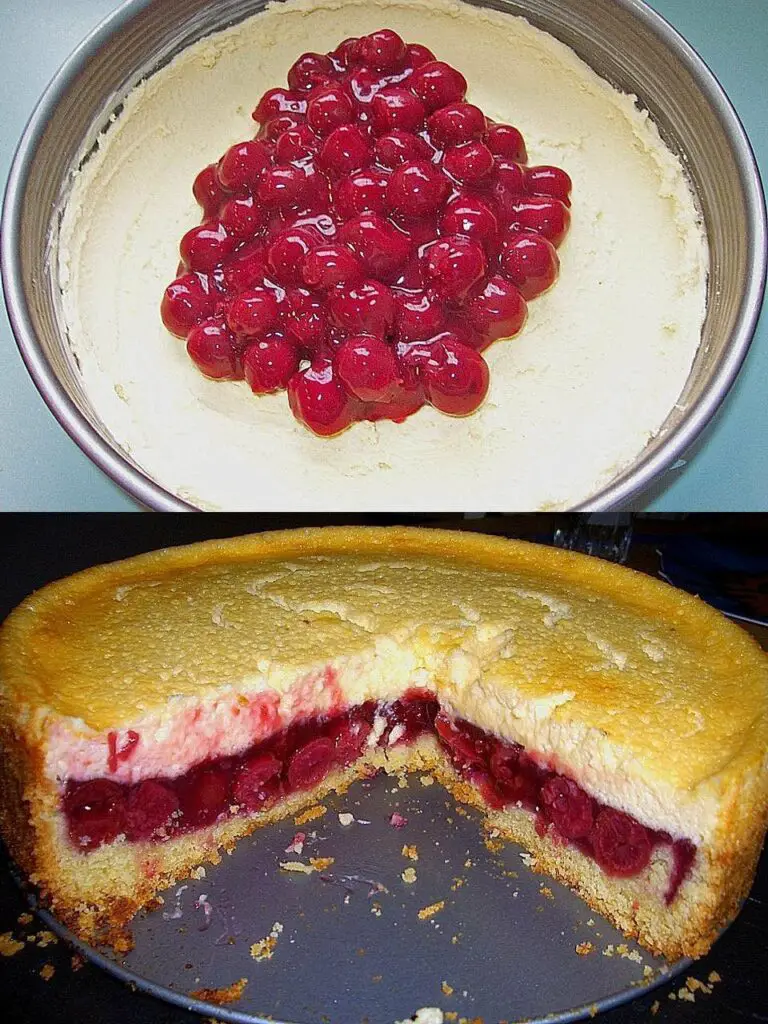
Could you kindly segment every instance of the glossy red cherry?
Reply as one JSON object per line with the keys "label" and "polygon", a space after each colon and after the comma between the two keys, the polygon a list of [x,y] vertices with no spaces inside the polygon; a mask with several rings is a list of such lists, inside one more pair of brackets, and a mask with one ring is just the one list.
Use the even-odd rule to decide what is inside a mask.
{"label": "glossy red cherry", "polygon": [[288,292],[285,300],[291,313],[284,321],[285,328],[303,351],[311,356],[319,352],[327,339],[328,331],[328,313],[323,297],[299,287]]}
{"label": "glossy red cherry", "polygon": [[420,375],[428,401],[443,413],[459,416],[474,412],[484,400],[489,384],[488,367],[480,353],[455,341],[447,335],[430,345],[430,357],[420,368]]}
{"label": "glossy red cherry", "polygon": [[505,786],[514,786],[519,769],[520,755],[523,749],[519,744],[509,743],[498,740],[493,744],[489,761],[490,771],[495,780]]}
{"label": "glossy red cherry", "polygon": [[354,121],[354,107],[352,101],[346,91],[338,85],[334,85],[315,90],[312,94],[307,107],[307,121],[310,127],[319,135],[323,137],[330,135],[332,131],[340,126]]}
{"label": "glossy red cherry", "polygon": [[280,794],[280,782],[279,777],[282,770],[282,763],[270,753],[256,755],[246,759],[237,770],[234,777],[232,790],[233,800],[243,809],[249,812],[257,811],[272,803]]}
{"label": "glossy red cherry", "polygon": [[326,735],[334,743],[334,757],[337,764],[344,766],[351,764],[361,754],[371,730],[371,725],[363,716],[360,709],[352,709],[349,719],[345,716],[339,720],[330,724]]}
{"label": "glossy red cherry", "polygon": [[400,36],[392,30],[385,29],[371,34],[360,39],[357,48],[357,52],[362,62],[377,70],[388,72],[396,71],[404,65],[407,54],[406,45]]}
{"label": "glossy red cherry", "polygon": [[432,61],[423,64],[414,71],[408,82],[409,88],[419,97],[430,112],[448,104],[461,102],[464,98],[467,88],[466,80],[460,72],[442,61]]}
{"label": "glossy red cherry", "polygon": [[414,133],[423,127],[426,116],[426,110],[423,103],[406,87],[391,86],[381,90],[373,98],[371,104],[371,122],[376,135],[399,130]]}
{"label": "glossy red cherry", "polygon": [[394,301],[391,291],[387,286],[376,280],[365,280],[359,283],[340,285],[329,297],[329,307],[331,319],[341,328],[351,334],[369,334],[376,337],[383,338],[391,331],[394,320]]}
{"label": "glossy red cherry", "polygon": [[555,247],[559,246],[567,234],[570,223],[570,214],[566,206],[559,199],[532,196],[520,200],[514,204],[510,226],[514,228],[525,229],[536,232],[549,240]]}
{"label": "glossy red cherry", "polygon": [[371,144],[358,125],[342,125],[331,132],[324,142],[317,159],[318,165],[329,177],[339,179],[365,167],[371,159]]}
{"label": "glossy red cherry", "polygon": [[267,250],[267,262],[273,279],[282,284],[301,283],[303,279],[302,272],[305,258],[316,244],[316,238],[307,228],[295,228],[280,232]]}
{"label": "glossy red cherry", "polygon": [[527,162],[527,154],[523,137],[519,130],[511,126],[502,124],[495,124],[488,127],[486,142],[493,154],[521,163]]}
{"label": "glossy red cherry", "polygon": [[220,222],[210,221],[192,228],[182,238],[180,245],[180,255],[185,266],[192,271],[208,272],[220,265],[233,250],[235,242]]}
{"label": "glossy red cherry", "polygon": [[245,289],[262,285],[267,276],[266,259],[263,248],[257,243],[252,247],[245,246],[234,255],[224,266],[221,271],[222,289],[228,296],[234,297]]}
{"label": "glossy red cherry", "polygon": [[273,291],[263,287],[257,287],[250,290],[244,290],[234,299],[227,313],[227,323],[232,332],[250,337],[265,334],[274,326],[278,318],[278,303]]}
{"label": "glossy red cherry", "polygon": [[127,838],[132,841],[141,841],[153,838],[163,838],[168,836],[172,830],[179,810],[179,801],[171,786],[154,779],[148,779],[131,788],[128,794],[125,809],[125,829]]}
{"label": "glossy red cherry", "polygon": [[400,373],[397,360],[391,346],[379,339],[368,335],[357,335],[346,338],[337,350],[335,356],[335,365],[337,374],[349,393],[364,402],[385,402],[393,400],[397,392]]}
{"label": "glossy red cherry", "polygon": [[347,222],[340,231],[340,239],[351,247],[362,262],[370,276],[378,278],[383,281],[390,283],[396,279],[410,255],[411,247],[407,238],[399,232],[384,218],[372,213],[364,213]]}
{"label": "glossy red cherry", "polygon": [[409,216],[423,216],[436,210],[444,201],[450,189],[449,181],[429,161],[417,160],[402,164],[393,173],[389,182],[387,198],[390,210]]}
{"label": "glossy red cherry", "polygon": [[556,281],[559,270],[559,257],[553,245],[545,238],[532,232],[512,233],[504,244],[501,258],[500,271],[515,285],[526,300],[534,298],[548,289]]}
{"label": "glossy red cherry", "polygon": [[283,114],[269,120],[262,128],[260,135],[269,142],[276,143],[279,138],[284,134],[290,131],[294,131],[302,127],[307,127],[304,122],[302,115],[294,114]]}
{"label": "glossy red cherry", "polygon": [[264,225],[266,218],[264,208],[250,196],[245,197],[237,197],[230,199],[221,207],[220,222],[229,236],[237,241],[253,238]]}
{"label": "glossy red cherry", "polygon": [[239,349],[234,335],[222,317],[218,316],[206,320],[191,329],[187,337],[187,353],[206,377],[219,380],[242,380],[242,367]]}
{"label": "glossy red cherry", "polygon": [[310,741],[295,752],[288,763],[287,774],[287,781],[292,791],[309,789],[317,785],[327,775],[335,760],[334,744],[328,737],[320,737]]}
{"label": "glossy red cherry", "polygon": [[277,163],[285,165],[291,163],[304,164],[310,162],[316,155],[319,144],[319,140],[313,131],[304,123],[281,133],[275,144],[275,159]]}
{"label": "glossy red cherry", "polygon": [[315,433],[321,436],[331,436],[340,432],[350,425],[353,419],[348,395],[343,385],[334,372],[333,365],[329,359],[319,358],[306,369],[298,371],[289,381],[287,389],[289,404],[295,417]]}
{"label": "glossy red cherry", "polygon": [[327,290],[343,282],[357,280],[363,276],[363,265],[348,246],[340,243],[328,243],[312,250],[304,261],[302,272],[305,284],[310,287]]}
{"label": "glossy red cherry", "polygon": [[462,235],[479,243],[488,251],[494,251],[498,245],[499,227],[496,215],[488,203],[468,193],[463,193],[446,204],[439,221],[440,235]]}
{"label": "glossy red cherry", "polygon": [[561,835],[567,838],[580,838],[588,835],[592,827],[594,818],[593,802],[586,792],[573,781],[562,776],[555,776],[543,785],[541,791],[541,800],[545,813]]}
{"label": "glossy red cherry", "polygon": [[409,132],[395,130],[382,135],[376,139],[374,149],[376,162],[386,168],[393,169],[404,163],[419,160],[425,160],[430,158],[430,148],[422,138]]}
{"label": "glossy red cherry", "polygon": [[188,273],[176,279],[166,288],[161,305],[161,314],[164,325],[173,334],[179,337],[186,337],[191,328],[214,313],[218,296],[212,288],[208,277],[202,274]]}
{"label": "glossy red cherry", "polygon": [[347,220],[366,211],[378,214],[384,213],[387,206],[387,190],[389,182],[389,174],[374,167],[354,173],[337,184],[334,194],[336,208],[342,218]]}
{"label": "glossy red cherry", "polygon": [[259,201],[269,206],[274,206],[282,209],[290,207],[300,208],[308,198],[313,186],[303,168],[295,165],[275,167],[266,172],[258,187],[257,194]]}
{"label": "glossy red cherry", "polygon": [[407,53],[406,57],[407,63],[411,68],[415,69],[427,63],[435,61],[435,54],[428,48],[421,44],[415,43],[407,44]]}
{"label": "glossy red cherry", "polygon": [[295,344],[280,334],[269,334],[247,347],[243,354],[243,370],[245,379],[255,394],[265,394],[285,389],[290,379],[299,368],[299,354]]}
{"label": "glossy red cherry", "polygon": [[307,111],[307,100],[301,95],[292,91],[281,88],[275,88],[267,91],[262,97],[252,115],[253,119],[264,126],[269,120],[284,114],[293,115],[304,115]]}
{"label": "glossy red cherry", "polygon": [[434,112],[430,117],[428,123],[429,134],[432,142],[440,147],[456,146],[472,141],[482,139],[486,131],[486,119],[481,109],[469,103],[451,103]]}
{"label": "glossy red cherry", "polygon": [[189,772],[178,781],[177,788],[180,804],[182,826],[186,828],[199,828],[212,824],[224,813],[228,810],[231,780],[230,772],[222,765],[206,764]]}
{"label": "glossy red cherry", "polygon": [[222,205],[229,196],[219,180],[216,164],[210,164],[197,175],[193,184],[193,195],[203,210],[204,220],[210,220],[216,218]]}
{"label": "glossy red cherry", "polygon": [[290,89],[298,92],[310,90],[319,85],[325,87],[335,75],[335,70],[331,61],[327,55],[312,52],[308,52],[299,57],[288,71],[287,79]]}
{"label": "glossy red cherry", "polygon": [[426,245],[434,241],[438,234],[436,211],[425,215],[412,217],[398,213],[391,215],[389,219],[399,232],[409,240],[412,255]]}
{"label": "glossy red cherry", "polygon": [[522,165],[503,157],[495,157],[495,179],[492,189],[492,195],[496,203],[499,216],[504,223],[509,223],[516,215],[516,205],[519,200],[527,195],[525,181],[525,169]]}
{"label": "glossy red cherry", "polygon": [[476,183],[488,178],[495,167],[493,155],[487,146],[479,141],[471,141],[466,143],[448,148],[444,155],[443,165],[446,171],[456,180],[462,183]]}
{"label": "glossy red cherry", "polygon": [[446,297],[457,303],[462,303],[472,288],[482,280],[486,273],[487,266],[485,252],[480,244],[466,237],[449,235],[429,246],[424,255],[424,264],[425,272],[433,288]]}
{"label": "glossy red cherry", "polygon": [[547,196],[558,199],[566,205],[570,206],[570,196],[572,188],[572,182],[570,176],[563,170],[554,166],[545,165],[526,168],[525,173],[526,190],[533,195]]}
{"label": "glossy red cherry", "polygon": [[442,303],[431,297],[425,292],[413,294],[395,294],[395,333],[401,341],[416,341],[431,338],[441,332],[445,326],[445,313]]}
{"label": "glossy red cherry", "polygon": [[102,844],[111,842],[123,831],[124,825],[125,794],[123,787],[107,779],[97,779],[85,782],[69,782],[62,802],[68,819],[69,835],[74,845],[82,850],[94,849]]}
{"label": "glossy red cherry", "polygon": [[518,289],[503,277],[496,275],[489,279],[481,293],[471,300],[467,307],[471,323],[489,341],[512,337],[520,331],[525,321],[527,313],[526,303]]}
{"label": "glossy red cherry", "polygon": [[595,859],[606,874],[618,877],[630,877],[642,871],[649,864],[652,848],[647,829],[628,815],[614,809],[603,807],[597,816],[590,837]]}
{"label": "glossy red cherry", "polygon": [[347,81],[350,92],[361,112],[367,115],[369,106],[376,95],[387,87],[388,83],[379,73],[368,67],[359,67],[352,71]]}
{"label": "glossy red cherry", "polygon": [[253,192],[266,171],[271,165],[270,155],[264,143],[258,140],[250,140],[233,145],[223,156],[218,165],[218,178],[223,187],[232,192]]}
{"label": "glossy red cherry", "polygon": [[344,72],[359,62],[358,51],[359,37],[349,37],[341,42],[335,49],[328,54],[335,69],[339,73]]}

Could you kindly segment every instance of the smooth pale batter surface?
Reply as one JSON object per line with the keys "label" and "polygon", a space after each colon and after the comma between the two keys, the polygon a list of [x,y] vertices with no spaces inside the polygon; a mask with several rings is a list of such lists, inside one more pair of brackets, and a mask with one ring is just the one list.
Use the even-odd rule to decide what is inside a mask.
{"label": "smooth pale batter surface", "polygon": [[[76,181],[61,227],[59,262],[65,316],[89,397],[106,426],[134,461],[167,489],[205,508],[280,510],[444,510],[560,507],[582,501],[612,479],[658,430],[683,389],[699,340],[705,311],[706,243],[683,172],[647,117],[557,41],[516,18],[443,0],[303,0],[276,5],[240,25],[198,43],[134,91]],[[255,398],[245,383],[208,382],[187,358],[183,342],[170,336],[160,321],[159,302],[178,265],[178,240],[201,216],[190,189],[197,171],[255,130],[250,113],[265,88],[283,84],[290,64],[305,50],[332,50],[345,36],[364,34],[387,25],[462,70],[469,83],[468,97],[495,120],[515,124],[525,135],[530,163],[553,163],[567,170],[574,182],[571,232],[560,250],[562,275],[552,291],[530,303],[528,323],[520,337],[494,344],[486,354],[491,371],[491,392],[479,412],[467,418],[453,419],[426,407],[403,423],[359,423],[335,439],[318,439],[293,419],[285,394]]]}

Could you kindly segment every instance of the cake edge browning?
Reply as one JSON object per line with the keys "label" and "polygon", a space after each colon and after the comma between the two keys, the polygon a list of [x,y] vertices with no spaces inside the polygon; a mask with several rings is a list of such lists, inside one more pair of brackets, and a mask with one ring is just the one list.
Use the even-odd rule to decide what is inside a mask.
{"label": "cake edge browning", "polygon": [[[83,902],[83,886],[55,887],[67,850],[56,786],[44,774],[47,724],[57,714],[46,708],[13,703],[23,682],[23,654],[35,639],[35,621],[69,596],[158,570],[175,571],[215,561],[265,560],[288,556],[340,553],[436,555],[497,568],[521,564],[549,570],[556,564],[574,582],[588,582],[593,590],[616,596],[621,575],[621,594],[658,613],[686,609],[697,626],[732,630],[748,655],[751,637],[701,602],[647,577],[581,556],[485,535],[407,528],[341,528],[278,532],[169,549],[89,570],[51,585],[25,601],[0,630],[0,782],[0,829],[16,862],[41,889],[45,900],[81,937],[94,940],[103,931],[121,927],[162,888],[184,877],[201,860],[217,861],[219,852],[259,827],[292,814],[292,799],[255,818],[237,818],[178,840],[168,873],[163,868],[151,878],[134,871],[127,889],[105,868],[110,885],[102,889],[107,909],[102,913]],[[753,739],[729,767],[728,778],[708,780],[718,783],[718,819],[712,841],[699,847],[701,863],[679,892],[672,929],[634,907],[624,880],[608,879],[587,857],[537,835],[529,814],[488,811],[473,787],[462,781],[433,753],[428,765],[458,798],[478,806],[504,835],[531,850],[541,869],[574,888],[591,906],[648,947],[672,959],[680,955],[699,956],[706,952],[722,927],[735,915],[751,884],[768,820],[768,752],[756,757]],[[370,761],[329,777],[314,793],[295,798],[297,810],[332,789],[342,790],[375,762]],[[122,861],[125,870],[127,844],[117,844],[86,856]],[[402,771],[410,755],[420,767],[418,748],[411,748],[398,763]],[[764,713],[755,723],[755,737],[766,735]],[[381,767],[394,767],[391,751]],[[69,850],[78,864],[85,855]],[[14,686],[4,691],[13,673]]]}
{"label": "cake edge browning", "polygon": [[[31,785],[24,794],[29,816],[15,808],[8,814],[7,791],[14,781],[9,759],[0,763],[0,822],[12,856],[37,887],[44,904],[81,940],[125,951],[133,945],[127,927],[134,915],[155,905],[158,892],[183,880],[199,865],[220,863],[222,852],[230,852],[239,841],[261,828],[299,814],[332,792],[343,793],[356,781],[382,769],[392,775],[428,770],[456,800],[477,808],[484,815],[483,828],[497,830],[502,839],[519,845],[532,856],[531,869],[570,887],[594,911],[603,915],[628,938],[635,939],[654,954],[673,961],[682,956],[697,958],[706,954],[724,927],[732,921],[750,890],[768,816],[768,791],[761,785],[762,817],[750,816],[747,840],[736,844],[728,840],[735,820],[728,812],[720,822],[718,845],[699,848],[694,870],[681,887],[672,905],[659,914],[659,906],[642,886],[649,875],[626,879],[607,876],[590,857],[537,831],[533,814],[511,806],[499,811],[489,809],[477,789],[454,771],[433,737],[424,737],[396,749],[372,749],[347,769],[333,771],[314,789],[293,794],[262,813],[232,819],[179,837],[169,846],[151,843],[113,843],[86,854],[71,847],[53,784]],[[738,808],[743,779],[734,782],[728,808]],[[94,884],[84,888],[81,867],[86,857]],[[656,876],[662,887],[667,883],[668,865],[664,862]]]}

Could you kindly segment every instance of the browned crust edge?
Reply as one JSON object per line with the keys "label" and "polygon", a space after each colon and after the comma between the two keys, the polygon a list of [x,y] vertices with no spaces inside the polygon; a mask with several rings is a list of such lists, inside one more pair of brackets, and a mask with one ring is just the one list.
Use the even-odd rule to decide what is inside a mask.
{"label": "browned crust edge", "polygon": [[722,928],[735,916],[752,883],[768,815],[764,802],[761,815],[744,816],[742,799],[749,795],[735,786],[725,821],[742,829],[740,842],[699,850],[694,875],[684,883],[670,909],[642,888],[644,879],[618,879],[605,876],[590,858],[537,833],[532,815],[516,808],[489,812],[476,789],[458,777],[445,760],[433,738],[424,739],[409,747],[371,751],[349,769],[331,775],[313,791],[294,795],[260,816],[234,819],[175,840],[169,844],[114,844],[85,855],[73,849],[65,836],[55,788],[48,783],[23,785],[36,760],[17,738],[1,736],[7,755],[0,763],[0,825],[14,860],[39,888],[41,899],[78,937],[89,943],[105,943],[124,950],[129,944],[124,928],[139,911],[151,905],[160,891],[188,877],[202,863],[216,863],[241,839],[259,828],[298,814],[330,792],[343,793],[355,780],[381,769],[393,774],[409,771],[430,771],[459,800],[483,811],[486,825],[497,829],[503,838],[519,844],[535,858],[533,868],[571,887],[590,907],[655,954],[674,960],[682,956],[699,957],[707,953]]}

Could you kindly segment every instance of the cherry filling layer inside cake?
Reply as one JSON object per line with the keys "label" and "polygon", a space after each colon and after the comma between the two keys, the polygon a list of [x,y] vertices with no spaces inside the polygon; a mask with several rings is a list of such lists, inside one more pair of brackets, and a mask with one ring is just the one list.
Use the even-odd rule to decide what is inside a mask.
{"label": "cherry filling layer inside cake", "polygon": [[345,40],[331,53],[303,53],[288,71],[288,88],[268,89],[252,114],[260,127],[256,137],[234,145],[196,177],[193,192],[202,209],[202,222],[182,237],[180,276],[167,287],[161,306],[165,327],[186,340],[187,352],[202,372],[211,379],[246,380],[256,395],[286,390],[293,415],[318,435],[335,435],[357,420],[403,420],[427,403],[444,413],[463,416],[478,409],[489,388],[489,369],[481,353],[494,341],[518,334],[525,322],[528,302],[553,285],[560,269],[556,248],[568,232],[571,181],[567,173],[554,165],[528,166],[525,142],[517,128],[489,120],[478,106],[467,102],[465,76],[420,44],[407,45],[396,32],[387,29]]}
{"label": "cherry filling layer inside cake", "polygon": [[[369,750],[408,744],[426,735],[433,736],[458,777],[472,785],[489,811],[517,808],[534,816],[537,833],[565,846],[570,844],[595,862],[606,875],[621,878],[637,876],[649,866],[654,849],[665,846],[672,852],[664,900],[670,905],[693,865],[697,847],[687,839],[673,839],[669,833],[645,827],[633,817],[595,799],[567,775],[553,770],[518,743],[509,743],[445,711],[431,691],[412,689],[393,702],[366,701],[341,713],[304,718],[234,756],[206,760],[176,777],[146,778],[135,784],[124,784],[105,777],[67,783],[62,800],[71,842],[85,851],[116,841],[159,843],[238,815],[252,815],[278,804],[281,799],[317,787],[333,771],[351,766]],[[109,771],[115,772],[120,762],[129,762],[140,743],[139,733],[128,731],[118,750],[116,733],[110,734]]]}

